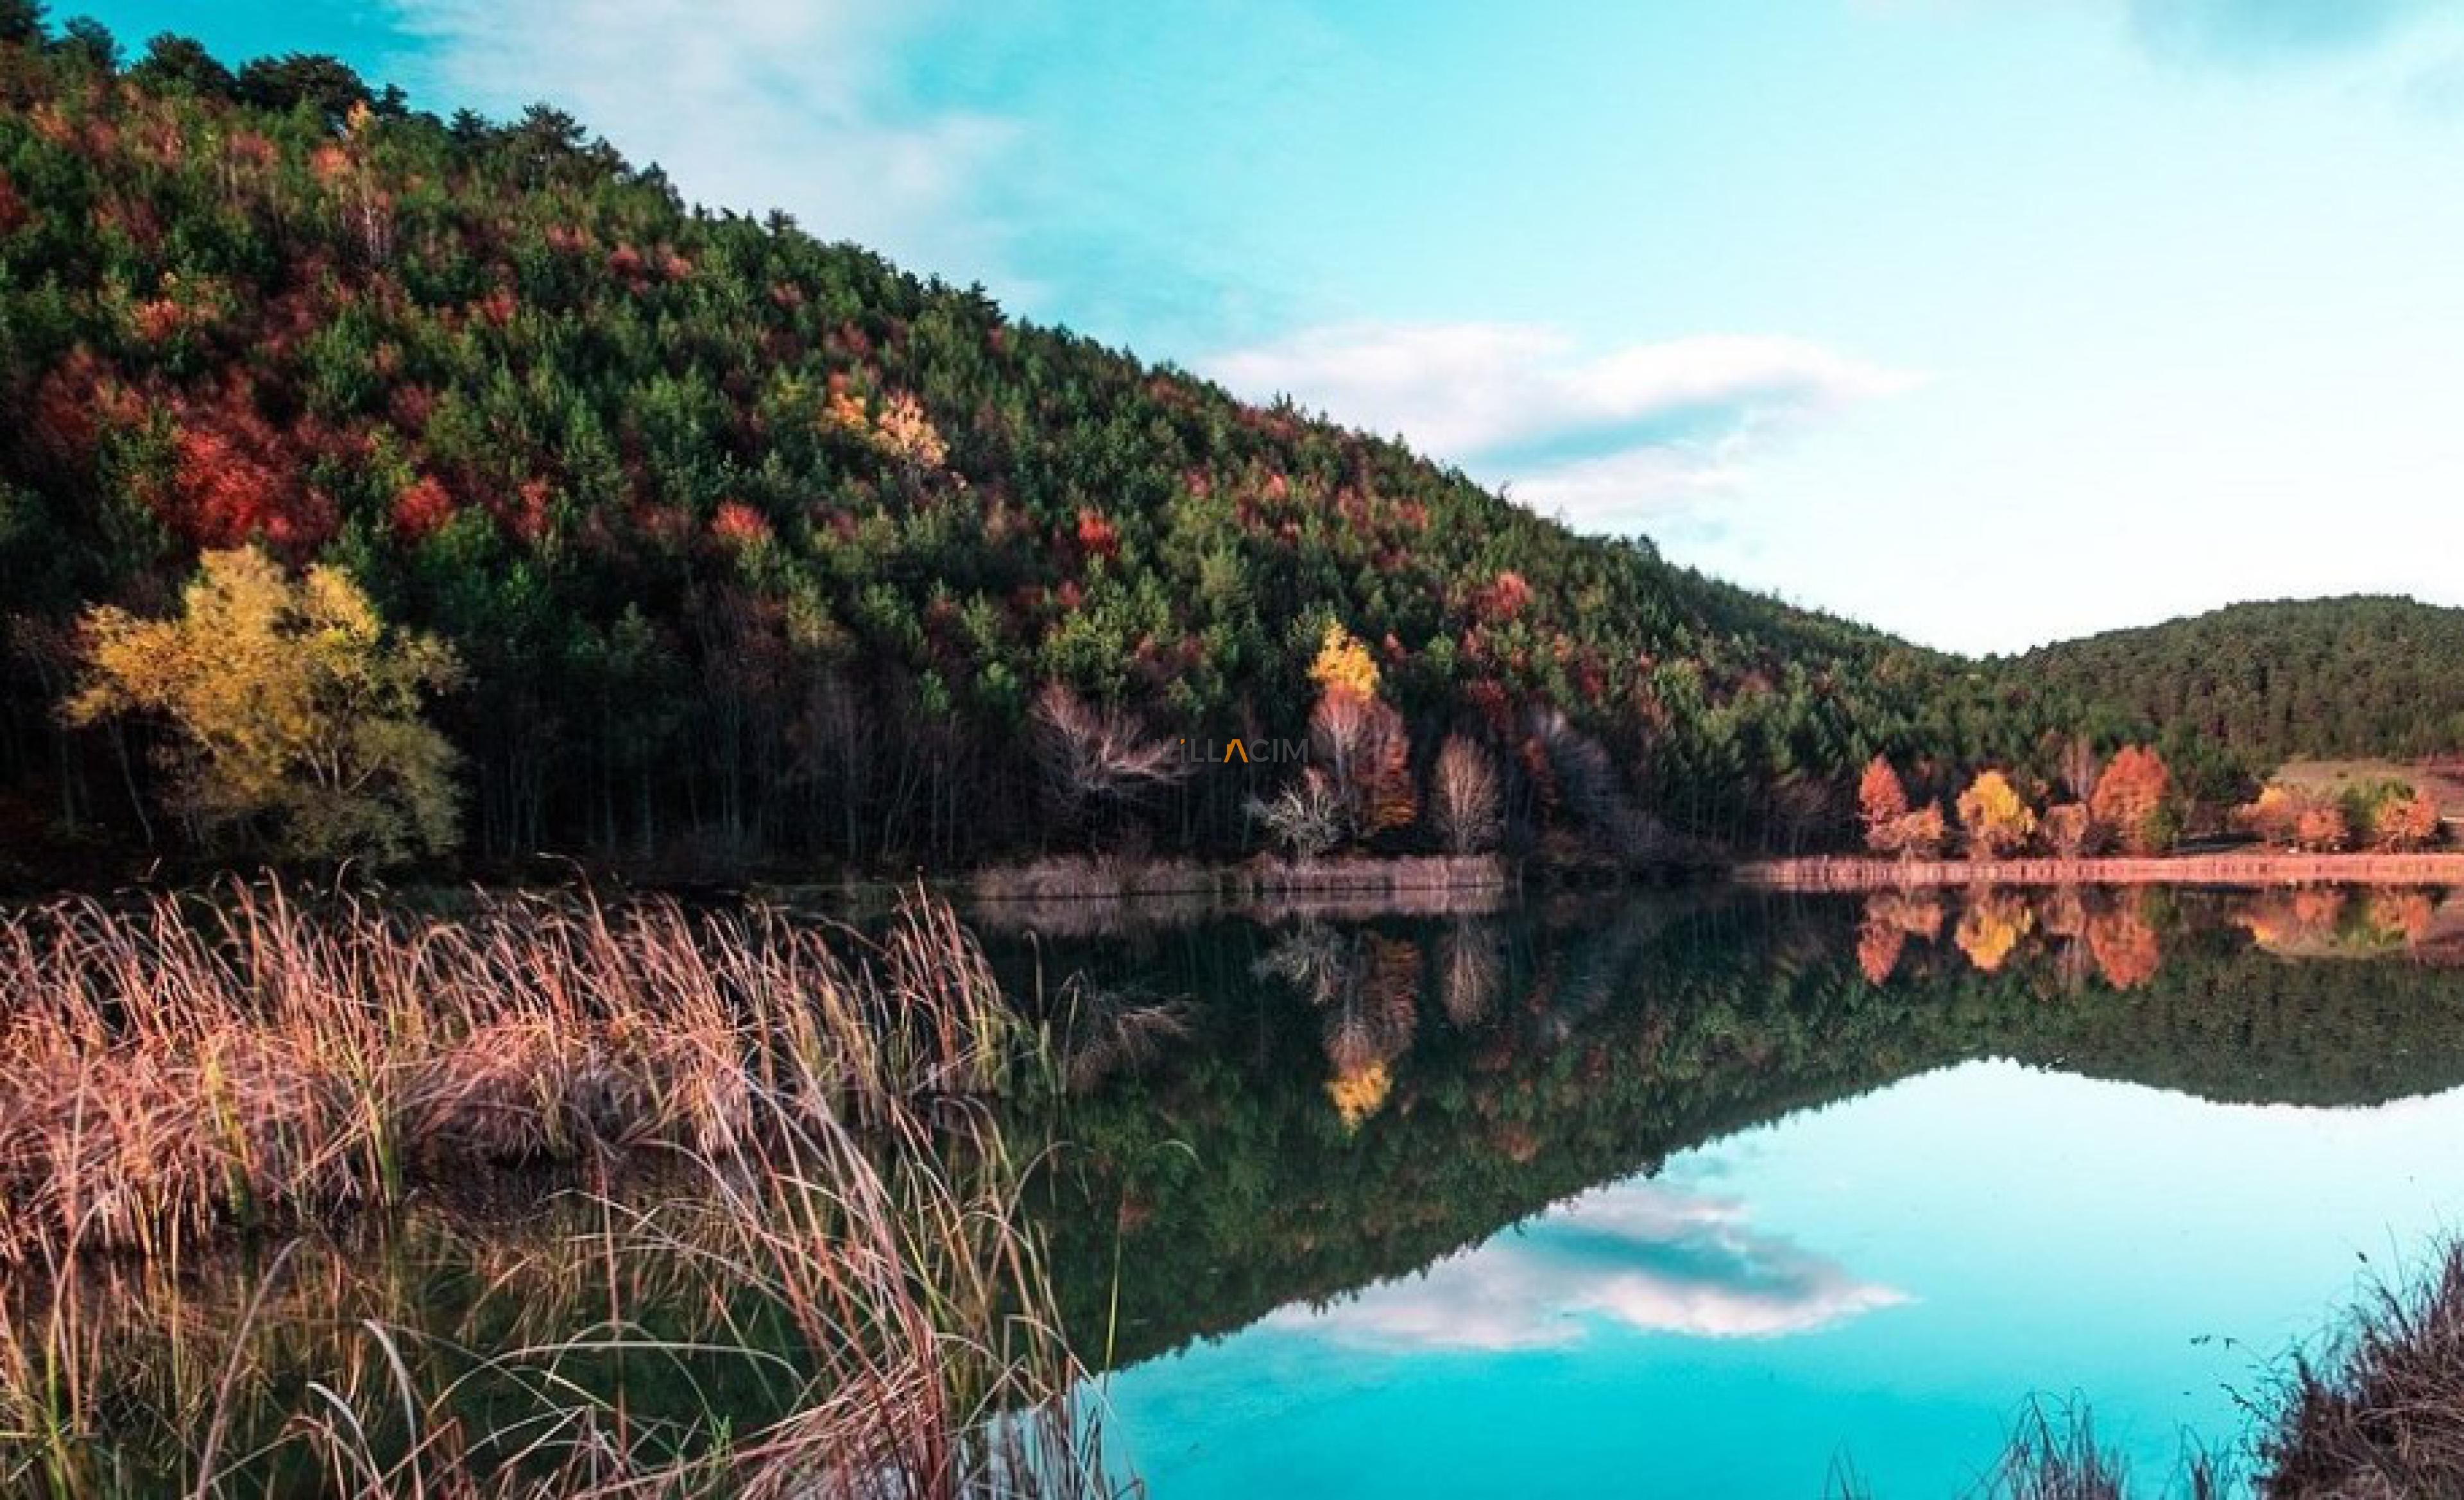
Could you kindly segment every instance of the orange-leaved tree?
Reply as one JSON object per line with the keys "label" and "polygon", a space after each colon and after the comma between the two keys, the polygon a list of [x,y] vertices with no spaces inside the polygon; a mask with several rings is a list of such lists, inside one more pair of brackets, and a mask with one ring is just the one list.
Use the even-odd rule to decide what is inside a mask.
{"label": "orange-leaved tree", "polygon": [[2381,798],[2372,811],[2370,832],[2374,843],[2387,850],[2419,849],[2436,841],[2442,829],[2440,811],[2433,796],[2422,789],[2398,786]]}
{"label": "orange-leaved tree", "polygon": [[1885,757],[1878,755],[1865,767],[1859,785],[1859,807],[1868,848],[1880,852],[1897,851],[1891,846],[1892,832],[1909,810],[1909,804],[1903,783]]}
{"label": "orange-leaved tree", "polygon": [[2350,824],[2343,807],[2334,801],[2306,802],[2300,808],[2294,823],[2294,842],[2299,849],[2315,852],[2335,852],[2346,849],[2352,841]]}
{"label": "orange-leaved tree", "polygon": [[1865,768],[1859,786],[1859,812],[1867,848],[1876,852],[1921,858],[1937,854],[1946,837],[1946,824],[1939,804],[1929,802],[1912,810],[1901,780],[1886,759],[1878,755]]}
{"label": "orange-leaved tree", "polygon": [[2158,852],[2170,844],[2174,829],[2170,772],[2159,753],[2149,746],[2128,745],[2118,751],[2098,778],[2089,801],[2089,810],[2096,823],[2110,830],[2124,850],[2138,855]]}

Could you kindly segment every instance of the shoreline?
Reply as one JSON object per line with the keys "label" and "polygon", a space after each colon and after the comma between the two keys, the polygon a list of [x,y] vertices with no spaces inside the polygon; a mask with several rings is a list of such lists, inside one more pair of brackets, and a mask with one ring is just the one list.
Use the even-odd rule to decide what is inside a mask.
{"label": "shoreline", "polygon": [[2258,887],[2311,884],[2464,886],[2464,849],[2435,852],[2310,854],[2285,852],[2220,853],[2161,856],[2039,857],[2000,860],[1891,860],[1856,856],[1815,856],[1744,862],[1729,869],[1730,883],[1750,889],[1791,892],[1850,892],[1954,886],[2190,885]]}

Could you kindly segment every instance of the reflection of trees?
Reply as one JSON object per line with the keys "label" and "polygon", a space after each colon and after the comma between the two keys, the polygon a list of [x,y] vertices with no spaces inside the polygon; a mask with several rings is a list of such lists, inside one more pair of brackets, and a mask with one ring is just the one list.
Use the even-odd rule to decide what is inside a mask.
{"label": "reflection of trees", "polygon": [[[1222,944],[1259,943],[1249,928],[1148,955],[1187,959],[1192,980],[1150,978],[1152,991],[1196,995],[1197,1036],[1174,1049],[1165,1074],[1076,1102],[1069,1136],[1086,1147],[1049,1213],[1067,1299],[1080,1335],[1111,1333],[1119,1252],[1117,1354],[1128,1359],[1238,1326],[1293,1300],[1324,1299],[1420,1267],[1585,1188],[1651,1169],[1664,1156],[1800,1109],[1961,1060],[1995,1056],[2227,1099],[2342,1104],[2373,1102],[2464,1082],[2464,976],[2411,962],[2286,962],[2234,928],[2249,896],[2088,892],[2064,906],[2013,892],[1991,919],[2022,931],[1991,972],[1976,968],[1932,897],[1556,910],[1457,926],[1395,922],[1372,930],[1297,929],[1275,939],[1262,960],[1217,961]],[[1423,951],[1440,1005],[1454,1017],[1475,990],[1495,996],[1481,1026],[1414,1028],[1415,1007],[1376,1003],[1418,990]],[[1861,971],[1874,934],[1897,934],[1903,949],[1885,983]],[[1330,1103],[1323,1080],[1345,1065],[1373,1110]],[[2389,927],[2422,921],[2423,901],[2380,901]],[[1116,1245],[1122,1202],[1140,1209]],[[2065,982],[2065,961],[2093,970],[2080,984]]]}
{"label": "reflection of trees", "polygon": [[2140,988],[2151,980],[2162,964],[2162,944],[2140,893],[2121,893],[2087,915],[2083,938],[2100,976],[2117,991]]}
{"label": "reflection of trees", "polygon": [[2020,943],[2035,928],[2035,916],[2023,893],[2001,888],[1985,888],[1971,892],[1954,934],[1955,942],[1977,971],[1988,974],[1998,972]]}
{"label": "reflection of trees", "polygon": [[1325,923],[1305,923],[1269,950],[1257,966],[1261,973],[1284,979],[1323,1013],[1321,1034],[1326,1059],[1332,1071],[1327,1094],[1347,1126],[1353,1127],[1383,1106],[1392,1083],[1391,1065],[1410,1049],[1417,1027],[1423,960],[1417,944],[1370,931],[1339,932]]}
{"label": "reflection of trees", "polygon": [[1872,892],[1866,898],[1858,949],[1859,965],[1869,982],[1878,984],[1887,982],[1910,938],[1931,942],[1938,938],[1946,917],[1939,897],[1929,890]]}
{"label": "reflection of trees", "polygon": [[1496,1011],[1506,973],[1502,953],[1503,938],[1498,922],[1465,918],[1450,925],[1438,942],[1439,996],[1441,1008],[1454,1026],[1468,1030],[1487,1022]]}
{"label": "reflection of trees", "polygon": [[2358,892],[2326,886],[2250,893],[2231,913],[2232,922],[2247,931],[2259,947],[2286,957],[2365,956],[2422,944],[2431,936],[2440,903],[2438,893],[2411,888],[2370,888]]}
{"label": "reflection of trees", "polygon": [[2364,904],[2365,920],[2374,931],[2390,941],[2409,945],[2419,943],[2430,932],[2437,902],[2428,891],[2402,889],[2374,889],[2366,893]]}

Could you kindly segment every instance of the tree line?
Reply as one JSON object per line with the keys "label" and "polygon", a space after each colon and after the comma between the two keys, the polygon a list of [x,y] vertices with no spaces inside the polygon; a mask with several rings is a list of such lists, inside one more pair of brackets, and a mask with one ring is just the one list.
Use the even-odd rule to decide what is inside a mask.
{"label": "tree line", "polygon": [[2250,801],[2228,806],[2204,803],[2177,781],[2161,752],[2149,744],[2124,744],[2107,760],[2084,738],[2066,744],[2054,781],[2027,781],[1997,765],[1979,770],[1951,799],[1955,818],[1947,818],[1939,795],[1914,800],[1890,760],[1879,756],[1867,763],[1858,785],[1863,847],[1873,854],[1926,860],[1956,851],[1983,861],[2040,853],[2068,859],[2111,854],[2145,856],[2168,852],[2188,829],[2243,834],[2274,848],[2326,853],[2365,849],[2394,852],[2416,851],[2443,841],[2441,809],[2431,790],[2398,779],[2372,779],[2328,794],[2270,780]]}

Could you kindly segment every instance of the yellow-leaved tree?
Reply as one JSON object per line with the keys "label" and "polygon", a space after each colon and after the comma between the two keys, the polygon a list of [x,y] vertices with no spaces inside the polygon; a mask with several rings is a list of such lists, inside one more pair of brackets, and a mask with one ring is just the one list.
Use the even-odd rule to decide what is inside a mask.
{"label": "yellow-leaved tree", "polygon": [[131,715],[158,718],[170,732],[163,754],[171,781],[166,801],[204,836],[258,838],[276,858],[312,862],[358,859],[381,865],[451,849],[457,837],[457,754],[420,715],[426,698],[459,683],[462,669],[449,647],[432,637],[390,630],[346,570],[319,564],[296,579],[263,552],[251,548],[207,553],[173,619],[144,619],[109,606],[89,610],[80,627],[80,686],[62,710],[74,725]]}
{"label": "yellow-leaved tree", "polygon": [[1979,774],[1955,803],[1959,820],[1969,838],[1972,856],[1999,859],[2021,851],[2036,829],[2035,814],[2006,776],[1997,769],[1989,769]]}
{"label": "yellow-leaved tree", "polygon": [[1411,775],[1409,736],[1399,713],[1378,696],[1380,672],[1368,648],[1338,623],[1329,623],[1311,666],[1310,678],[1321,690],[1309,720],[1314,766],[1327,776],[1339,798],[1350,835],[1360,840],[1411,825],[1418,816],[1417,791]]}

